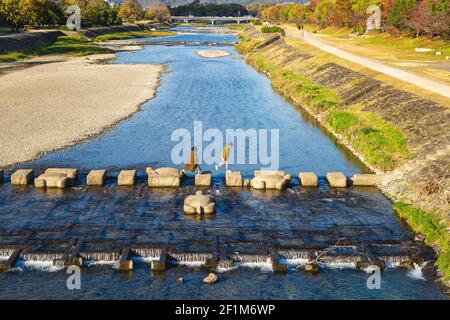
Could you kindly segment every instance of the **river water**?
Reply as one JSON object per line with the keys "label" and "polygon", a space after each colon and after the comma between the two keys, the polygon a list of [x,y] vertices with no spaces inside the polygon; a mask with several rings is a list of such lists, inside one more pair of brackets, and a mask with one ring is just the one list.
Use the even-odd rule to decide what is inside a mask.
{"label": "river water", "polygon": [[[85,188],[83,173],[80,186],[66,190],[39,191],[32,187],[14,188],[9,184],[0,185],[0,223],[3,239],[9,230],[39,230],[37,237],[57,237],[46,229],[62,229],[57,238],[96,237],[103,240],[137,243],[167,243],[183,247],[191,240],[205,240],[220,236],[230,240],[247,240],[284,245],[297,241],[316,244],[336,237],[350,241],[407,240],[412,236],[393,215],[390,201],[374,188],[329,189],[323,177],[329,171],[341,171],[348,176],[365,170],[360,162],[334,142],[320,127],[272,90],[268,79],[251,68],[232,47],[218,44],[207,46],[167,46],[151,45],[138,52],[121,52],[113,63],[154,63],[167,65],[168,71],[163,74],[156,97],[143,105],[142,110],[100,137],[65,150],[53,152],[25,165],[36,169],[50,167],[75,167],[83,169],[107,168],[111,176],[104,188]],[[151,273],[147,264],[139,262],[131,275],[125,275],[108,265],[91,266],[82,271],[82,290],[69,291],[66,287],[67,273],[44,264],[28,264],[21,262],[12,272],[0,273],[0,298],[97,299],[385,299],[444,299],[435,283],[420,276],[420,272],[410,272],[396,268],[388,268],[382,273],[381,290],[368,290],[366,284],[369,274],[349,268],[324,267],[317,276],[308,276],[293,265],[285,275],[274,275],[266,264],[243,266],[221,273],[219,283],[208,287],[201,283],[207,271],[195,272],[189,267],[170,267],[164,275]],[[191,176],[179,190],[150,190],[145,184],[145,166],[172,166],[171,153],[175,143],[171,141],[171,132],[182,127],[193,132],[194,121],[202,121],[203,129],[216,128],[223,132],[227,129],[279,129],[279,168],[295,175],[300,171],[315,171],[320,177],[320,186],[310,190],[298,187],[298,180],[294,178],[292,187],[283,192],[259,192],[224,188],[224,169],[216,172],[212,165],[204,165],[202,169],[213,170],[213,186],[204,191],[216,196],[217,212],[215,216],[198,219],[185,216],[182,212],[183,198],[195,191]],[[162,40],[228,42],[237,40],[231,35],[201,33],[176,35]],[[133,188],[118,188],[113,178],[121,168],[138,168],[139,174],[138,185]],[[208,49],[218,49],[230,52],[230,56],[218,59],[201,58],[195,52]],[[238,164],[232,167],[249,177],[261,164]],[[176,281],[180,276],[186,280],[183,284]]]}

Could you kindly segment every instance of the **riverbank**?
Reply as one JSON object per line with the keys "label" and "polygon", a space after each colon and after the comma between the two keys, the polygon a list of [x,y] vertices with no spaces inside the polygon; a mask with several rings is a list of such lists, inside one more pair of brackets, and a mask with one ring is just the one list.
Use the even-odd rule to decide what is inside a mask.
{"label": "riverbank", "polygon": [[46,152],[70,146],[100,133],[139,110],[140,105],[154,96],[163,67],[158,65],[106,64],[101,63],[115,57],[112,53],[85,57],[61,57],[61,61],[47,63],[9,72],[1,76],[0,96],[2,96],[2,113],[0,119],[0,167],[4,167],[17,163],[31,160]]}
{"label": "riverbank", "polygon": [[[450,227],[449,213],[450,208],[448,191],[450,187],[448,173],[450,165],[448,140],[450,142],[449,116],[448,107],[395,88],[365,75],[335,63],[330,63],[323,57],[317,58],[311,51],[290,45],[282,38],[272,42],[273,35],[265,35],[259,32],[253,27],[249,27],[240,34],[241,42],[237,47],[248,62],[270,78],[275,89],[312,115],[344,145],[348,148],[374,171],[385,174],[384,180],[379,187],[390,198],[395,201],[401,201],[433,213],[444,227]],[[447,266],[439,269],[448,281],[450,278],[450,271]]]}

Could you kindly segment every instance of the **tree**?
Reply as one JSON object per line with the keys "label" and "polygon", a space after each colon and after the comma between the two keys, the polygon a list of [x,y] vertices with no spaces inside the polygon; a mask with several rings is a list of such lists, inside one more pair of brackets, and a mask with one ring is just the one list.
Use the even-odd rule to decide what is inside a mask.
{"label": "tree", "polygon": [[155,20],[159,22],[168,21],[171,19],[171,15],[169,10],[167,6],[161,3],[151,4],[146,10],[145,13],[145,18],[151,20]]}
{"label": "tree", "polygon": [[417,0],[394,0],[391,13],[388,19],[389,24],[398,29],[398,30],[402,30],[406,29],[407,20],[415,6],[416,6]]}
{"label": "tree", "polygon": [[119,12],[118,14],[121,19],[126,22],[135,22],[139,20],[143,17],[143,9],[142,7],[137,0],[125,0],[125,1],[120,7]]}
{"label": "tree", "polygon": [[0,13],[4,18],[6,22],[10,25],[12,32],[13,30],[17,31],[25,25],[26,21],[26,16],[24,13],[22,5],[20,0],[0,0]]}

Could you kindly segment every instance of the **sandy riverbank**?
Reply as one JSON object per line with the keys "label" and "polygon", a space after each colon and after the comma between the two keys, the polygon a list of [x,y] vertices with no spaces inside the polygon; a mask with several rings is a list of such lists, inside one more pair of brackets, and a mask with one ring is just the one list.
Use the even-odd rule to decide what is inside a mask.
{"label": "sandy riverbank", "polygon": [[0,90],[1,101],[0,108],[0,167],[30,160],[45,152],[69,146],[100,132],[138,111],[141,104],[154,96],[163,67],[158,65],[98,64],[102,60],[115,58],[112,54],[68,59],[64,61],[44,64],[10,72],[0,76],[1,85]]}
{"label": "sandy riverbank", "polygon": [[199,56],[207,58],[219,58],[231,55],[229,52],[222,50],[200,50],[196,52]]}

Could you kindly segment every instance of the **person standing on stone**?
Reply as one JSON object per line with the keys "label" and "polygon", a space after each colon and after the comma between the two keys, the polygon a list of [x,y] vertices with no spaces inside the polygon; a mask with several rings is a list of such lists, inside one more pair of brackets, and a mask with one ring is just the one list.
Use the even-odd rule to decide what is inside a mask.
{"label": "person standing on stone", "polygon": [[222,151],[222,161],[218,164],[216,164],[215,169],[218,170],[218,168],[225,164],[227,173],[229,170],[229,154],[233,145],[232,143],[228,143],[230,144],[225,145]]}
{"label": "person standing on stone", "polygon": [[190,155],[185,164],[183,170],[182,168],[181,173],[192,172],[198,174],[202,173],[201,169],[198,163],[198,155],[196,147],[193,147],[192,146]]}

